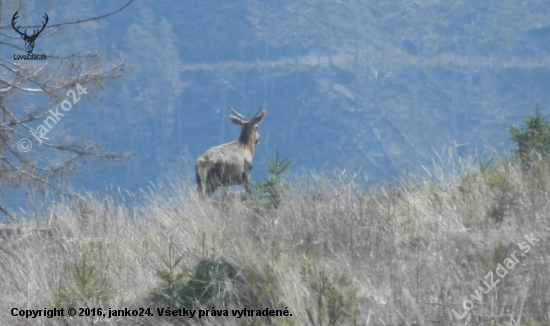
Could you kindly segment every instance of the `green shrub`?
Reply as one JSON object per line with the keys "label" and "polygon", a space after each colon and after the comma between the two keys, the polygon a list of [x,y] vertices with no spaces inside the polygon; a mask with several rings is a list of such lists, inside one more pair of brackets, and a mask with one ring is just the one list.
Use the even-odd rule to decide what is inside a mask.
{"label": "green shrub", "polygon": [[164,268],[158,269],[156,273],[160,280],[159,285],[150,292],[148,300],[151,305],[158,306],[167,306],[190,309],[207,305],[222,294],[227,292],[228,282],[230,282],[237,272],[233,269],[231,265],[223,260],[212,257],[207,254],[202,257],[194,268],[188,270],[178,267],[182,261],[183,255],[174,260],[173,253],[173,246],[171,242],[167,258],[163,258]]}
{"label": "green shrub", "polygon": [[509,127],[510,139],[515,143],[514,152],[514,156],[520,163],[524,170],[531,170],[533,166],[533,162],[540,158],[546,162],[550,151],[550,123],[545,116],[543,116],[538,104],[537,102],[536,107],[535,114],[529,113],[523,118],[524,126],[513,126]]}
{"label": "green shrub", "polygon": [[[94,242],[76,245],[80,254],[80,259],[76,262],[72,264],[72,271],[73,280],[68,284],[60,285],[57,293],[52,302],[50,302],[50,306],[58,308],[73,308],[78,310],[80,308],[102,308],[104,311],[111,307],[112,292],[110,283],[107,281],[105,276],[101,274],[102,268],[97,266],[102,257],[101,246]],[[92,315],[91,318],[97,318]],[[72,317],[66,317],[68,320]]]}
{"label": "green shrub", "polygon": [[279,146],[277,145],[275,156],[267,156],[266,165],[267,166],[265,170],[269,175],[269,177],[261,182],[252,181],[260,198],[268,203],[271,208],[277,209],[282,202],[283,202],[286,195],[288,193],[289,185],[283,182],[282,176],[286,171],[288,167],[292,162],[289,156],[281,160],[279,156]]}
{"label": "green shrub", "polygon": [[510,210],[516,203],[516,197],[514,187],[505,172],[495,172],[488,175],[486,181],[492,192],[492,197],[494,201],[487,215],[497,223],[501,223],[508,214]]}
{"label": "green shrub", "polygon": [[[240,303],[239,307],[245,307],[252,310],[261,310],[267,308],[279,308],[284,305],[281,303],[280,295],[279,278],[272,268],[268,266],[262,274],[262,275],[253,271],[251,273],[247,279],[247,285],[240,288],[239,291],[239,299]],[[243,325],[263,325],[264,323],[271,324],[273,320],[271,317],[247,316],[241,319],[240,323]],[[277,317],[277,324],[287,324],[284,318]]]}
{"label": "green shrub", "polygon": [[347,287],[347,281],[345,277],[340,277],[338,282],[331,281],[323,272],[318,270],[317,266],[306,257],[299,257],[302,264],[302,275],[309,286],[312,301],[307,304],[306,313],[309,321],[313,326],[351,324],[353,325],[357,324],[355,317],[357,302],[357,290],[353,287]]}
{"label": "green shrub", "polygon": [[[157,287],[151,290],[147,299],[147,304],[154,307],[170,307],[174,309],[182,308],[191,309],[209,309],[213,306],[220,309],[237,309],[246,308],[250,310],[258,310],[269,308],[278,307],[280,303],[279,296],[278,278],[271,268],[267,268],[266,277],[249,269],[240,269],[236,266],[222,259],[206,255],[199,259],[197,265],[188,270],[178,267],[182,260],[181,256],[173,262],[172,251],[170,246],[168,258],[163,260],[166,267],[156,271],[160,281]],[[245,325],[261,325],[265,323],[271,323],[273,317],[244,316],[239,319],[239,323]]]}

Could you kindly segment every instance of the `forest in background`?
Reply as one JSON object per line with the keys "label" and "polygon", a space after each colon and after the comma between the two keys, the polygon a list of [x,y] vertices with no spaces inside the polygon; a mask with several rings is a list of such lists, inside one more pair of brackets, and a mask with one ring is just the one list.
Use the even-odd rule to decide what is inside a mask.
{"label": "forest in background", "polygon": [[[276,3],[242,0],[232,2],[168,1],[154,5],[150,2],[133,3],[120,13],[97,21],[46,30],[37,41],[37,51],[59,55],[80,51],[94,51],[111,60],[122,58],[129,66],[122,79],[109,82],[65,118],[56,135],[62,138],[67,131],[75,138],[83,136],[100,143],[108,151],[134,152],[134,161],[113,164],[95,164],[82,168],[72,185],[80,189],[104,192],[112,187],[135,192],[153,182],[161,182],[176,175],[186,178],[193,167],[195,158],[209,147],[236,139],[238,130],[228,122],[229,105],[246,115],[253,114],[261,105],[268,113],[260,128],[262,140],[257,149],[258,164],[252,172],[255,179],[264,175],[262,161],[266,154],[272,154],[279,140],[282,153],[293,156],[296,172],[301,169],[325,172],[337,168],[360,173],[365,186],[377,185],[384,181],[399,181],[402,176],[431,166],[433,158],[451,149],[456,159],[484,153],[495,155],[509,151],[511,145],[502,127],[516,122],[538,102],[545,108],[550,101],[548,71],[549,4],[542,1],[458,1],[451,4],[435,1],[280,1]],[[44,11],[49,13],[51,24],[98,16],[119,9],[125,2],[24,3],[15,1],[4,1],[0,19],[4,41],[23,47],[21,39],[5,37],[15,34],[9,23],[14,11],[21,8],[22,21],[40,21]],[[46,110],[57,104],[19,96],[9,104],[22,106],[33,105]],[[13,54],[13,48],[2,45],[0,55],[8,60]],[[449,172],[458,172],[455,163]]]}

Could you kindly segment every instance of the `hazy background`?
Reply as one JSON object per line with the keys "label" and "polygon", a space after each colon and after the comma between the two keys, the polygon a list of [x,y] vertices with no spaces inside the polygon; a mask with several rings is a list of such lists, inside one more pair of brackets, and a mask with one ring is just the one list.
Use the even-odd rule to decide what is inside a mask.
{"label": "hazy background", "polygon": [[[137,0],[122,12],[101,20],[58,29],[48,27],[36,42],[35,53],[59,55],[88,50],[114,58],[122,55],[132,67],[123,78],[107,84],[102,94],[89,94],[50,132],[89,138],[102,143],[106,150],[135,152],[135,160],[110,164],[100,162],[85,166],[74,181],[75,189],[99,190],[112,186],[133,191],[176,175],[185,176],[194,169],[194,159],[208,148],[238,138],[238,128],[228,120],[229,106],[250,117],[262,106],[268,113],[259,128],[262,138],[255,156],[253,178],[263,177],[265,155],[274,153],[278,140],[282,156],[293,155],[292,171],[308,170],[327,171],[337,168],[358,172],[366,186],[397,180],[403,175],[420,171],[422,165],[430,166],[435,154],[451,149],[455,159],[477,153],[505,153],[511,149],[506,124],[518,123],[525,112],[534,110],[537,101],[546,113],[550,97],[549,65],[550,1],[355,1],[351,0],[319,1],[298,0],[268,1],[237,0],[231,1],[151,1]],[[39,23],[44,12],[50,16],[49,25],[101,15],[118,9],[127,2],[118,1],[30,1],[20,5],[21,21]],[[18,2],[11,1],[0,15],[0,26],[8,25]],[[0,56],[11,60],[15,49],[1,45]],[[15,30],[3,29],[2,34],[16,36]],[[19,39],[7,39],[10,43],[23,42]],[[32,105],[21,98],[21,105]]]}

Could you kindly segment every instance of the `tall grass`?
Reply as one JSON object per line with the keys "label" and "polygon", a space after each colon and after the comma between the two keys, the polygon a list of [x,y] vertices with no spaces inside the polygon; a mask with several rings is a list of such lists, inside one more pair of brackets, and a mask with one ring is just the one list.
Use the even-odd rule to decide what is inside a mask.
{"label": "tall grass", "polygon": [[[276,209],[253,199],[199,200],[193,185],[174,181],[168,186],[158,185],[142,197],[142,206],[127,208],[112,199],[89,196],[83,199],[59,202],[31,221],[4,227],[16,230],[0,240],[0,320],[7,325],[168,325],[172,324],[209,325],[411,325],[485,324],[518,320],[548,325],[550,297],[549,250],[550,229],[549,178],[533,180],[515,163],[503,162],[480,167],[468,167],[458,176],[442,176],[436,180],[410,179],[398,186],[390,185],[368,190],[360,188],[351,178],[329,178],[315,174],[305,175],[291,182],[290,194]],[[208,317],[199,319],[131,317],[96,318],[92,317],[40,318],[33,320],[11,316],[11,308],[38,309],[54,307],[151,308],[176,308],[179,302],[197,309],[288,308],[291,317]],[[481,303],[471,298],[486,276],[515,251],[521,261],[487,294],[481,294]],[[523,258],[518,245],[525,241],[526,233],[540,239]],[[475,305],[460,322],[451,312],[464,313],[463,302],[471,299]],[[175,290],[159,300],[169,289]]]}

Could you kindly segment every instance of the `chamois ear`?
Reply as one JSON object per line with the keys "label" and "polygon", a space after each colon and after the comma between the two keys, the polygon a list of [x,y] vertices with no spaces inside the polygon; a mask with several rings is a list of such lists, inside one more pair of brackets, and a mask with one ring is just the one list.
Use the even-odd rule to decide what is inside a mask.
{"label": "chamois ear", "polygon": [[254,117],[251,121],[252,124],[256,124],[260,123],[263,118],[265,114],[265,110],[262,111]]}
{"label": "chamois ear", "polygon": [[229,117],[233,124],[235,124],[239,126],[242,126],[242,121],[238,118],[231,115]]}

